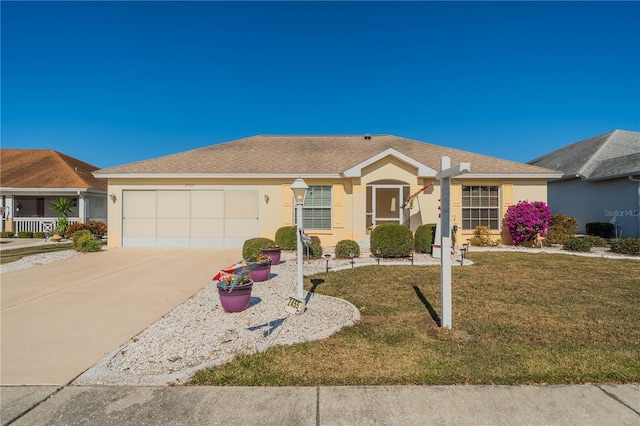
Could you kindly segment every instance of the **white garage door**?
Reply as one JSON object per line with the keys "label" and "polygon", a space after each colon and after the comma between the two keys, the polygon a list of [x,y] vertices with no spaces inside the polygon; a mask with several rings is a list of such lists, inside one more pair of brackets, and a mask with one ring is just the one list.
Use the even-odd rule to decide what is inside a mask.
{"label": "white garage door", "polygon": [[259,236],[258,201],[258,190],[123,190],[122,247],[241,247],[246,239]]}

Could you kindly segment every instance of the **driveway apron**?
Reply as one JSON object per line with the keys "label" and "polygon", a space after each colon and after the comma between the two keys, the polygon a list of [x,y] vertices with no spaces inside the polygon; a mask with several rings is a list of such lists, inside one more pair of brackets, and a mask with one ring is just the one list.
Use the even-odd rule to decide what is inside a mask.
{"label": "driveway apron", "polygon": [[116,348],[143,330],[208,284],[215,273],[224,267],[241,259],[241,249],[132,249],[118,248],[95,253],[88,253],[65,260],[7,273],[1,274],[1,352],[0,385],[65,385]]}

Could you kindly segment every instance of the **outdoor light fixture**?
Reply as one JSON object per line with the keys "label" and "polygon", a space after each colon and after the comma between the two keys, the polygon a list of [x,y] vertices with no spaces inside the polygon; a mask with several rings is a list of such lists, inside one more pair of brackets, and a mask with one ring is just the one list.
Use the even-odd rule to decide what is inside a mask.
{"label": "outdoor light fixture", "polygon": [[265,203],[267,203],[268,204],[270,199],[269,195],[265,194],[264,197]]}
{"label": "outdoor light fixture", "polygon": [[308,186],[302,178],[297,178],[291,186],[295,201],[296,210],[297,232],[297,298],[292,298],[290,297],[288,305],[289,306],[295,305],[296,312],[300,313],[304,311],[303,284],[303,243],[302,239],[303,235],[302,222],[302,210]]}
{"label": "outdoor light fixture", "polygon": [[109,192],[109,197],[112,201],[113,202],[115,203],[116,201],[116,197],[115,193],[111,192],[110,194]]}
{"label": "outdoor light fixture", "polygon": [[291,189],[293,192],[296,204],[296,207],[298,204],[302,205],[305,199],[307,190],[310,187],[305,183],[303,179],[299,178],[294,181],[295,182],[291,185]]}

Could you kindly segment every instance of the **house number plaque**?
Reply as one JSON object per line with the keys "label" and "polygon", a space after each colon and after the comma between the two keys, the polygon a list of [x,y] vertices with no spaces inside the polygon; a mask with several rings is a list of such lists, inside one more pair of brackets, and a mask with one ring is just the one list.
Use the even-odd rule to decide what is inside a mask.
{"label": "house number plaque", "polygon": [[289,313],[299,314],[303,313],[305,309],[305,305],[304,300],[300,300],[294,297],[290,296],[287,302],[287,304],[285,308],[285,311]]}

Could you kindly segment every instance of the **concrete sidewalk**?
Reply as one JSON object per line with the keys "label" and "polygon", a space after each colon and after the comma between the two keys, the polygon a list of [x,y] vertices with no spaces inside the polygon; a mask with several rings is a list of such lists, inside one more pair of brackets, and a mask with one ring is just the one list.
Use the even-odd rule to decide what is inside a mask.
{"label": "concrete sidewalk", "polygon": [[434,386],[362,387],[68,387],[5,387],[1,389],[2,425],[220,425],[346,425],[350,426],[365,425],[560,425],[596,425],[637,426],[640,422],[640,387],[636,385],[573,385],[569,386]]}
{"label": "concrete sidewalk", "polygon": [[2,274],[1,301],[2,350],[0,380],[1,385],[65,385],[116,348],[140,332],[209,283],[215,272],[241,258],[241,249],[111,249],[96,253],[89,253],[61,261]]}

